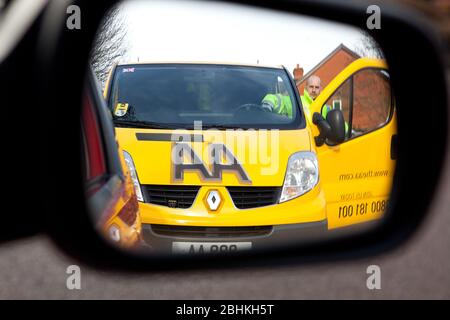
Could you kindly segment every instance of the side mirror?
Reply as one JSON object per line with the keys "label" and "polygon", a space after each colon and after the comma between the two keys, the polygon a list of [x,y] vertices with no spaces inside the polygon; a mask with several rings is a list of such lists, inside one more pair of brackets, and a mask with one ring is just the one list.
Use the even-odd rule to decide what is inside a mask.
{"label": "side mirror", "polygon": [[319,136],[315,136],[315,142],[317,146],[322,146],[325,142],[328,137],[331,133],[332,129],[330,125],[323,117],[320,113],[316,112],[313,115],[312,120],[314,124],[318,127],[320,133]]}
{"label": "side mirror", "polygon": [[332,109],[327,115],[326,120],[330,126],[331,127],[331,131],[328,137],[327,138],[331,143],[335,144],[339,144],[345,141],[345,122],[344,117],[342,111],[337,109]]}
{"label": "side mirror", "polygon": [[342,143],[345,139],[345,122],[342,111],[338,110],[331,110],[327,115],[326,121],[321,114],[316,111],[313,115],[313,122],[318,128],[320,133],[319,136],[315,137],[316,146],[320,146],[324,144],[327,139],[333,144],[337,144]]}
{"label": "side mirror", "polygon": [[[389,153],[392,135],[368,135],[343,144],[341,150],[314,148],[309,142],[309,136],[304,132],[303,144],[283,141],[295,136],[291,130],[279,133],[284,136],[282,143],[277,143],[283,152],[273,152],[272,143],[278,140],[267,140],[271,148],[259,148],[259,143],[243,150],[255,185],[242,184],[237,177],[227,178],[217,191],[199,194],[207,189],[203,187],[219,188],[216,183],[204,183],[190,174],[186,186],[171,181],[170,152],[164,152],[169,161],[163,161],[160,149],[168,151],[172,143],[167,131],[116,128],[118,133],[142,156],[138,162],[122,162],[124,169],[141,165],[145,169],[134,168],[134,178],[122,188],[115,183],[104,145],[108,139],[102,132],[102,123],[95,121],[101,113],[93,112],[89,120],[89,135],[84,133],[92,148],[82,148],[81,138],[87,125],[81,126],[80,115],[84,103],[95,102],[102,95],[92,88],[92,101],[84,100],[83,86],[87,69],[91,64],[89,53],[92,51],[96,30],[109,5],[116,1],[80,1],[82,12],[89,12],[81,32],[69,28],[72,17],[76,20],[77,13],[69,16],[65,2],[48,1],[27,33],[17,32],[17,48],[6,49],[9,56],[3,59],[4,45],[0,49],[0,82],[7,102],[14,101],[15,110],[9,110],[36,132],[36,142],[24,148],[19,137],[4,142],[11,152],[7,162],[20,170],[7,170],[4,181],[10,184],[8,198],[23,205],[25,219],[6,213],[1,217],[8,228],[0,235],[0,241],[45,232],[62,249],[82,262],[105,270],[157,270],[261,266],[368,257],[394,248],[411,237],[427,217],[427,211],[432,207],[445,207],[445,203],[436,199],[446,198],[438,186],[445,184],[444,169],[449,169],[445,161],[448,151],[447,87],[438,38],[421,17],[383,4],[383,29],[366,31],[374,37],[384,51],[389,67],[387,81],[395,93],[388,102],[395,102],[395,132],[398,135],[397,156],[394,162]],[[367,19],[365,4],[341,4],[327,1],[270,1],[254,3],[252,1],[225,0],[279,12],[301,13],[361,28],[361,22]],[[338,94],[352,91],[357,83],[367,93],[369,89],[355,72],[382,62],[366,61],[355,65],[330,81],[336,80],[333,87],[329,83],[313,106],[323,106],[336,93],[334,100],[342,99],[342,110],[350,114],[350,103],[364,103],[366,100],[358,100],[359,95],[347,95],[345,99]],[[414,88],[417,70],[410,67],[419,61],[427,61],[427,67],[421,69],[421,78],[433,79],[434,93],[426,99],[437,115],[433,121],[421,121],[423,107],[410,88]],[[149,241],[150,248],[141,253],[123,249],[114,244],[127,238],[133,229],[140,229],[153,236],[158,232],[158,241]],[[123,188],[133,194],[141,179],[147,196],[151,186],[158,186],[157,199],[167,198],[165,206],[137,201],[124,202]],[[342,135],[333,131],[341,127],[339,118],[316,116],[322,142],[337,142]],[[81,173],[88,172],[92,182],[99,182],[93,189],[110,195],[104,197],[105,210],[96,214],[88,207],[90,199]],[[26,160],[31,154],[39,156],[31,175],[38,174],[40,192],[27,194],[26,204],[22,200],[23,192],[16,192],[31,174]],[[208,244],[209,251],[227,249],[227,255],[194,256],[190,254],[178,257],[171,255],[174,246],[180,251],[201,248],[197,241]],[[418,167],[423,166],[423,157],[417,157],[417,145],[430,143],[427,132],[445,132],[432,136],[433,152],[426,153],[426,174],[415,174]],[[188,208],[170,208],[175,203],[163,188],[171,188],[178,204],[187,198],[198,202],[198,214]],[[250,239],[269,241],[268,236],[288,231],[289,242],[273,241],[247,250]],[[34,113],[22,112],[37,96],[39,101],[44,101],[47,112],[37,121]],[[176,60],[204,60],[201,48],[194,46],[193,57],[181,51]],[[284,175],[284,194],[298,194],[311,187],[318,191],[306,192],[283,203],[278,203],[283,190],[279,188]],[[37,84],[30,89],[31,95],[9,94],[24,86],[20,79]],[[385,151],[367,152],[373,145],[371,136],[382,136],[384,143],[375,145]],[[295,94],[291,104],[300,99],[295,80],[288,72],[289,81]],[[259,207],[243,210],[235,206],[232,197],[247,205],[256,203]],[[226,214],[209,214],[208,206],[221,205]],[[240,100],[252,85],[248,82],[236,91]],[[311,214],[298,214],[297,204],[311,208]],[[109,217],[117,218],[118,226],[128,229],[119,234]],[[136,131],[148,132],[148,140],[137,140]],[[198,33],[185,33],[199,39],[199,43],[211,47]],[[282,166],[266,166],[264,159],[277,160]],[[159,253],[157,245],[167,239],[167,250]],[[241,21],[250,27],[256,23],[248,24],[247,13],[242,10]],[[265,72],[287,73],[282,70],[260,66]],[[354,112],[345,125],[351,127],[360,124],[353,120]],[[217,193],[226,197],[221,204],[212,199]],[[199,223],[186,227],[186,218],[195,218]],[[189,131],[191,141],[205,136]],[[202,86],[198,88],[199,98],[208,97]],[[177,30],[184,23],[167,21]],[[257,154],[258,166],[246,155]],[[132,66],[125,74],[128,76],[137,76]],[[270,20],[264,10],[261,26]],[[155,33],[150,41],[160,47]],[[172,87],[164,86],[161,97],[165,98],[165,88],[172,92]],[[8,16],[18,10],[9,10],[0,14]],[[284,15],[279,17],[281,26],[286,26]],[[183,13],[180,2],[172,6]],[[92,103],[97,112],[103,103]],[[302,23],[290,30],[304,30]],[[174,9],[158,14],[170,16]],[[55,135],[55,132],[71,132],[73,134]],[[164,216],[172,216],[175,223],[166,220]],[[115,150],[122,161],[123,151]],[[89,150],[92,166],[86,160]],[[293,227],[299,225],[303,230],[297,232]],[[232,131],[235,138],[243,132]],[[245,131],[245,139],[254,133]],[[361,217],[371,225],[362,225]],[[150,166],[149,159],[159,158]],[[160,57],[167,57],[167,47]],[[177,80],[181,79],[180,73],[174,72]],[[225,35],[230,22],[224,24]],[[229,91],[237,89],[235,81]],[[230,62],[233,55],[223,57]],[[158,58],[149,50],[149,57]],[[365,147],[365,152],[358,152],[358,148]],[[283,154],[283,159],[271,157]],[[144,180],[144,170],[150,178]],[[236,142],[233,150],[240,151]],[[278,169],[271,175],[267,170]],[[22,58],[31,53],[30,60]],[[220,45],[216,51],[222,56]],[[417,123],[421,123],[421,130],[417,130]],[[439,189],[439,198],[433,193]],[[382,154],[386,161],[378,160]],[[101,216],[106,223],[95,218]],[[105,238],[116,242],[112,245]],[[143,42],[149,42],[144,34]],[[64,184],[64,188],[54,186]]]}

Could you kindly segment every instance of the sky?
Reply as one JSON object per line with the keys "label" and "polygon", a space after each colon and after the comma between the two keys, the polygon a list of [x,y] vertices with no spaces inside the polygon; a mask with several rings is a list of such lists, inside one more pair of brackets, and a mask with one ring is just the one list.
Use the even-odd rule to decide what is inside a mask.
{"label": "sky", "polygon": [[359,29],[341,24],[304,16],[278,12],[262,9],[255,9],[231,4],[165,0],[157,1],[129,0],[122,5],[122,12],[127,31],[128,56],[120,62],[153,61],[224,61],[256,64],[283,65],[290,71],[298,64],[307,72],[338,46],[342,43],[354,50],[360,43],[362,37]]}

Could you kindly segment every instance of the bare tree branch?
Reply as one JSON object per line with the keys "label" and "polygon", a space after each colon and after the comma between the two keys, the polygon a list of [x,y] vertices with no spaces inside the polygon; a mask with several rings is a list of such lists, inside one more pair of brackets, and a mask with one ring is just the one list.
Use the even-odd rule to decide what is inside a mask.
{"label": "bare tree branch", "polygon": [[125,25],[124,19],[120,10],[120,6],[115,6],[110,9],[106,16],[105,16],[97,33],[91,53],[91,64],[92,68],[103,88],[107,79],[109,71],[115,63],[117,63],[126,56],[128,47],[126,40],[127,31]]}
{"label": "bare tree branch", "polygon": [[354,51],[360,55],[362,57],[367,57],[371,58],[384,59],[384,55],[379,45],[367,32],[363,31],[361,31],[361,33],[360,44],[355,46]]}

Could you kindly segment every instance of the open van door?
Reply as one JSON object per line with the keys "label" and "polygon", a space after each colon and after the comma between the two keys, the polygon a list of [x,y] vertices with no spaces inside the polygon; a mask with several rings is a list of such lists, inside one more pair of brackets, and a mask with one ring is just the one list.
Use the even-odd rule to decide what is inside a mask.
{"label": "open van door", "polygon": [[[324,89],[311,106],[311,112],[321,112],[323,107],[329,110],[337,109],[342,112],[345,122],[345,140],[341,143],[333,145],[330,141],[326,140],[324,144],[317,146],[321,184],[324,190],[327,202],[327,213],[329,229],[336,228],[373,220],[381,217],[387,207],[394,175],[396,152],[396,115],[393,95],[391,90],[389,74],[385,62],[381,60],[365,59],[359,59],[345,69]],[[312,131],[315,137],[319,135],[319,130],[314,124]]]}

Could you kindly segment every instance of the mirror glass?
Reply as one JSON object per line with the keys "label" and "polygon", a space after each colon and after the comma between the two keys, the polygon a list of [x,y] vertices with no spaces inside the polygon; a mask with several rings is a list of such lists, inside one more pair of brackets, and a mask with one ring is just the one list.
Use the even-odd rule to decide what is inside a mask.
{"label": "mirror glass", "polygon": [[381,221],[387,209],[395,168],[397,135],[395,101],[391,91],[389,70],[379,46],[364,30],[311,17],[223,3],[179,1],[126,1],[111,9],[102,22],[92,49],[91,66],[92,72],[86,86],[82,120],[85,163],[86,194],[93,221],[101,234],[109,241],[124,249],[157,254],[200,254],[225,253],[315,242],[368,231]]}

